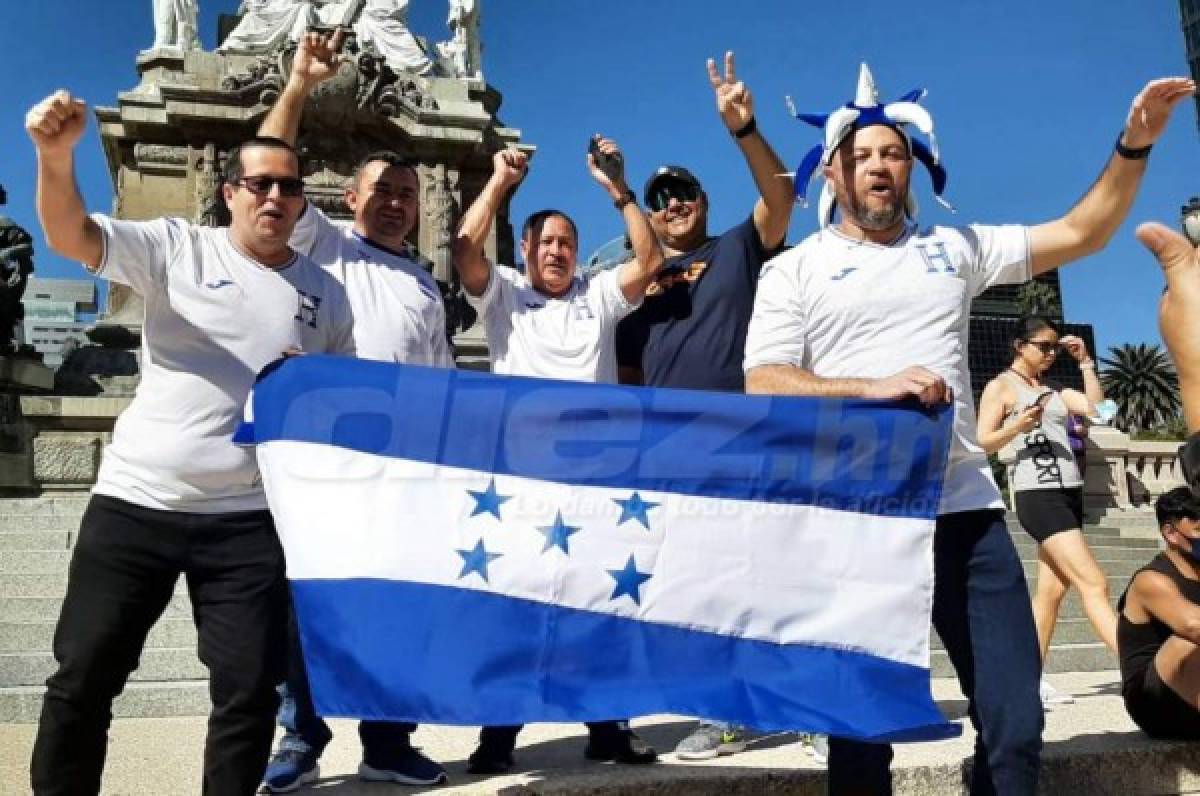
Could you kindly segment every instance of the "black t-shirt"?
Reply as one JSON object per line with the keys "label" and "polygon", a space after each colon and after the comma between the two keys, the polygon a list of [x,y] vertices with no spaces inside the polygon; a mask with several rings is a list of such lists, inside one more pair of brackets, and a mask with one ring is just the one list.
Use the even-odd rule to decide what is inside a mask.
{"label": "black t-shirt", "polygon": [[743,360],[746,334],[753,307],[759,273],[764,262],[783,248],[766,251],[751,218],[720,235],[709,239],[693,251],[668,259],[656,284],[647,295],[641,307],[618,325],[616,341],[619,366],[641,368],[644,384],[652,386],[740,392],[744,389]]}

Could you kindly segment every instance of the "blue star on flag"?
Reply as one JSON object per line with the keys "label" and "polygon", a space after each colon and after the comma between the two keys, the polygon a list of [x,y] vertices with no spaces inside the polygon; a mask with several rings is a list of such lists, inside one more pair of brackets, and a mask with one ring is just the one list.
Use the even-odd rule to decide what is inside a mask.
{"label": "blue star on flag", "polygon": [[497,520],[501,519],[500,512],[500,506],[512,497],[499,494],[496,489],[495,478],[492,478],[486,490],[484,491],[466,490],[476,502],[470,516],[486,513],[491,513]]}
{"label": "blue star on flag", "polygon": [[472,573],[479,574],[484,581],[488,581],[487,567],[494,560],[498,558],[503,554],[489,553],[485,548],[481,538],[472,550],[459,549],[455,551],[463,558],[464,563],[459,578],[465,577]]}
{"label": "blue star on flag", "polygon": [[558,511],[553,525],[539,528],[540,532],[547,538],[542,552],[546,552],[553,547],[558,547],[565,553],[569,554],[569,537],[580,530],[580,527],[566,525],[563,521],[560,510]]}
{"label": "blue star on flag", "polygon": [[647,513],[661,503],[643,500],[639,493],[635,491],[630,498],[623,500],[613,498],[613,502],[621,506],[621,515],[618,521],[619,525],[631,519],[637,519],[648,531],[650,528]]}
{"label": "blue star on flag", "polygon": [[610,598],[614,600],[622,596],[629,596],[636,604],[640,605],[640,586],[653,576],[647,573],[642,573],[637,570],[634,556],[631,554],[624,568],[620,570],[607,570],[610,575],[617,582]]}

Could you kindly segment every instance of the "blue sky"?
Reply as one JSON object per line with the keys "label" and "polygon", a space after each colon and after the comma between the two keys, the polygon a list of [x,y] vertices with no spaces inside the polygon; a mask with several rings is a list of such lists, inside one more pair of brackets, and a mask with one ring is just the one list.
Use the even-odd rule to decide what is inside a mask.
{"label": "blue sky", "polygon": [[[889,3],[866,0],[844,4],[773,0],[734,3],[709,0],[612,0],[603,4],[569,0],[483,0],[484,75],[505,95],[500,117],[538,148],[529,176],[514,200],[514,219],[545,206],[559,206],[579,220],[583,255],[619,232],[619,220],[609,201],[587,176],[582,155],[588,135],[599,130],[622,143],[635,187],[661,162],[685,163],[703,180],[712,201],[711,228],[717,232],[745,217],[754,201],[753,183],[716,114],[704,69],[705,58],[735,50],[740,74],[755,94],[759,126],[791,168],[816,140],[816,133],[787,116],[782,97],[791,94],[800,110],[827,111],[852,97],[858,62],[869,61],[885,100],[925,86],[950,180],[947,195],[959,210],[953,217],[931,201],[925,176],[916,176],[924,223],[1039,222],[1062,215],[1094,180],[1110,151],[1133,96],[1148,79],[1187,71],[1177,3],[1172,0],[1008,0],[1002,3],[953,2]],[[78,276],[81,269],[48,253],[38,231],[33,206],[34,160],[23,126],[24,111],[55,88],[66,87],[93,104],[114,105],[117,93],[135,86],[134,58],[152,39],[151,0],[42,0],[9,4],[0,55],[0,75],[7,76],[0,113],[0,180],[9,190],[7,213],[36,233],[38,271],[41,276]],[[1182,106],[1152,156],[1149,172],[1129,219],[1105,251],[1062,272],[1068,319],[1093,323],[1101,350],[1120,342],[1159,341],[1153,310],[1163,282],[1156,266],[1132,236],[1136,223],[1153,218],[1175,224],[1181,203],[1200,190],[1196,106]],[[79,180],[90,208],[108,211],[113,194],[94,125],[80,147]],[[443,0],[414,0],[409,24],[434,41],[446,37]],[[200,0],[202,42],[213,47],[217,14],[235,11],[238,0]],[[795,242],[814,230],[815,212],[796,208],[788,240]]]}

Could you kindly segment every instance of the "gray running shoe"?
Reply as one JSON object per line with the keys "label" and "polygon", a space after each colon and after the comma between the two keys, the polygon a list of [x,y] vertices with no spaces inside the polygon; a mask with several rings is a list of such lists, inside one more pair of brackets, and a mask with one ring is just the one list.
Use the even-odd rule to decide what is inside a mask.
{"label": "gray running shoe", "polygon": [[718,756],[730,755],[745,751],[748,741],[746,729],[740,727],[706,722],[700,722],[692,733],[680,741],[675,750],[675,756],[684,760],[699,760],[712,759]]}

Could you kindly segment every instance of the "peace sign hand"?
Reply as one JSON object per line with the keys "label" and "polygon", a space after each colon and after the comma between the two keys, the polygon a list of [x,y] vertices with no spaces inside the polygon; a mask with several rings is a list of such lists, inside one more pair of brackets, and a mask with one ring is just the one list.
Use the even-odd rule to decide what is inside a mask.
{"label": "peace sign hand", "polygon": [[725,73],[723,78],[718,72],[715,60],[710,58],[707,63],[709,81],[715,93],[718,111],[728,130],[733,133],[744,128],[754,117],[752,96],[746,85],[735,77],[734,52],[729,51],[725,53],[724,66]]}

